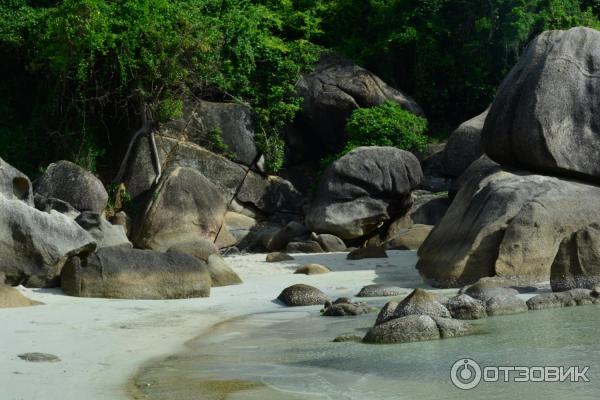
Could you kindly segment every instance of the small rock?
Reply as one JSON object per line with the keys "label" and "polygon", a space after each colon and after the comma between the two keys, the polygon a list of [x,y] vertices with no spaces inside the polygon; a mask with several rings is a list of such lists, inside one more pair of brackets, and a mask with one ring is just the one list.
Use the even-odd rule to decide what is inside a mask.
{"label": "small rock", "polygon": [[386,252],[385,247],[381,246],[370,246],[368,247],[360,248],[352,251],[348,254],[347,259],[350,260],[358,260],[372,258],[389,258]]}
{"label": "small rock", "polygon": [[541,294],[529,299],[526,303],[529,310],[537,310],[554,308],[567,307],[590,304],[594,304],[598,303],[598,298],[597,294],[595,295],[593,291],[584,289],[575,289],[563,292]]}
{"label": "small rock", "polygon": [[320,234],[316,236],[315,241],[318,242],[322,249],[326,252],[343,252],[347,250],[346,246],[342,239],[334,235],[328,234]]}
{"label": "small rock", "polygon": [[297,284],[284,289],[277,299],[289,306],[302,306],[321,305],[330,300],[323,292],[316,288],[305,284]]}
{"label": "small rock", "polygon": [[273,252],[266,255],[266,262],[271,262],[269,263],[276,262],[293,261],[294,259],[293,257],[286,253],[280,252]]}
{"label": "small rock", "polygon": [[451,318],[450,312],[448,310],[445,306],[441,304],[438,297],[422,289],[417,288],[399,303],[394,312],[394,318],[403,317],[409,315],[426,315],[447,318]]}
{"label": "small rock", "polygon": [[315,275],[329,273],[330,271],[328,268],[322,265],[318,264],[307,264],[305,265],[300,267],[296,269],[295,274]]}
{"label": "small rock", "polygon": [[388,321],[394,318],[394,313],[399,303],[394,301],[389,301],[391,302],[386,303],[379,313],[376,320],[375,325],[379,325]]}
{"label": "small rock", "polygon": [[322,311],[322,316],[354,316],[369,313],[375,310],[374,308],[370,307],[365,303],[360,302],[354,303],[351,299],[347,298],[340,298],[332,303],[327,302],[324,309]]}
{"label": "small rock", "polygon": [[321,253],[324,251],[321,247],[317,242],[313,241],[305,241],[301,242],[290,242],[286,247],[286,252],[291,253]]}
{"label": "small rock", "polygon": [[45,353],[33,352],[31,353],[27,353],[19,354],[18,357],[22,359],[29,362],[59,362],[62,360],[58,356],[51,354]]}
{"label": "small rock", "polygon": [[468,295],[464,294],[460,294],[448,300],[444,305],[449,310],[452,317],[457,319],[468,320],[484,318],[487,316],[485,303],[480,300],[475,299]]}
{"label": "small rock", "polygon": [[379,284],[372,284],[374,285],[369,285],[362,288],[357,295],[357,297],[381,297],[398,296],[404,294],[404,289],[396,286],[391,285]]}

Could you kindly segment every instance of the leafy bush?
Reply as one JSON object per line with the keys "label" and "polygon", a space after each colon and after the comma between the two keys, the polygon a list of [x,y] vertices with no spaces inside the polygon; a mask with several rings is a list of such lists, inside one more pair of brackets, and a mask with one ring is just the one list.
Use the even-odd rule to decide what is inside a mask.
{"label": "leafy bush", "polygon": [[328,156],[321,161],[321,172],[333,162],[354,149],[363,146],[390,146],[409,151],[418,151],[423,150],[428,141],[426,134],[428,124],[426,119],[415,115],[403,109],[398,105],[388,101],[377,107],[355,109],[345,126],[349,137],[346,147],[339,153]]}

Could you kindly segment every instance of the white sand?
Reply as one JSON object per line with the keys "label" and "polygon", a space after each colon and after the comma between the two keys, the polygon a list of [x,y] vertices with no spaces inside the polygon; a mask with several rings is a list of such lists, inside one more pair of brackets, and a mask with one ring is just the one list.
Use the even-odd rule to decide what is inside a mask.
{"label": "white sand", "polygon": [[[231,257],[226,259],[244,281],[242,285],[214,288],[210,298],[162,301],[91,299],[68,297],[59,290],[40,290],[20,288],[27,297],[46,303],[40,306],[0,310],[0,400],[23,400],[115,399],[127,398],[125,388],[127,382],[144,362],[156,357],[174,353],[182,349],[184,342],[199,335],[216,323],[234,317],[260,312],[276,310],[283,305],[273,301],[285,287],[297,283],[305,283],[318,287],[332,297],[353,296],[362,286],[373,283],[391,283],[408,288],[423,285],[415,269],[416,253],[409,251],[389,251],[390,258],[355,261],[347,261],[345,253],[314,255],[295,255],[296,260],[282,263],[265,263],[265,255],[251,255]],[[27,352],[38,352],[55,354],[63,361],[55,363],[34,363],[21,360],[16,355]],[[292,274],[296,267],[308,263],[321,263],[334,272],[323,275],[308,276]]]}

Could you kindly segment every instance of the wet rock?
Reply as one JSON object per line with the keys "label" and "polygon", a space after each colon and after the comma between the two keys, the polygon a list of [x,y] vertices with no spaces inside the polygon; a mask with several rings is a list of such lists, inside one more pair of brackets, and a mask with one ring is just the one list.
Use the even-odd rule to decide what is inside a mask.
{"label": "wet rock", "polygon": [[300,267],[296,269],[295,274],[315,275],[319,274],[323,274],[331,272],[328,268],[322,265],[318,264],[307,264],[305,265]]}
{"label": "wet rock", "polygon": [[440,331],[435,321],[432,317],[425,315],[410,315],[393,319],[384,323],[377,325],[370,329],[363,339],[364,343],[385,344],[412,342],[430,340],[436,340],[441,338]]}
{"label": "wet rock", "polygon": [[394,318],[403,317],[409,315],[426,315],[447,318],[451,317],[450,313],[446,307],[440,302],[438,297],[422,289],[417,288],[399,303],[394,312]]}
{"label": "wet rock", "polygon": [[278,262],[293,261],[294,259],[293,257],[286,253],[280,252],[273,252],[266,255],[266,262],[270,262],[270,263],[274,262]]}
{"label": "wet rock", "polygon": [[379,313],[376,320],[375,325],[379,325],[390,320],[394,318],[394,313],[399,303],[394,301],[391,301],[387,303],[382,308]]}
{"label": "wet rock", "polygon": [[360,315],[372,312],[376,310],[365,303],[359,302],[353,302],[347,298],[340,298],[332,303],[329,302],[325,303],[325,307],[322,311],[322,316],[353,316]]}
{"label": "wet rock", "polygon": [[359,297],[379,297],[398,296],[404,294],[405,290],[399,287],[391,285],[381,284],[375,284],[371,285],[368,285],[362,288],[356,296]]}
{"label": "wet rock", "polygon": [[284,289],[277,299],[281,301],[288,306],[303,306],[322,305],[326,303],[329,299],[323,292],[316,288],[305,284],[297,284]]}
{"label": "wet rock", "polygon": [[568,307],[600,303],[598,293],[592,290],[582,289],[574,289],[564,292],[540,294],[529,299],[526,303],[530,310],[537,310],[553,308]]}
{"label": "wet rock", "polygon": [[450,319],[448,318],[432,317],[436,323],[440,332],[440,337],[444,339],[463,336],[469,335],[475,333],[472,325],[459,320]]}
{"label": "wet rock", "polygon": [[453,318],[464,320],[470,320],[484,318],[487,316],[485,303],[481,300],[475,299],[465,294],[461,294],[449,299],[447,302],[443,303]]}
{"label": "wet rock", "polygon": [[347,333],[349,334],[344,334],[340,335],[335,338],[334,338],[333,342],[341,343],[346,342],[361,342],[362,340],[362,336],[357,334]]}
{"label": "wet rock", "polygon": [[348,260],[356,260],[378,258],[388,258],[385,247],[383,246],[369,246],[357,249],[350,252],[347,257]]}

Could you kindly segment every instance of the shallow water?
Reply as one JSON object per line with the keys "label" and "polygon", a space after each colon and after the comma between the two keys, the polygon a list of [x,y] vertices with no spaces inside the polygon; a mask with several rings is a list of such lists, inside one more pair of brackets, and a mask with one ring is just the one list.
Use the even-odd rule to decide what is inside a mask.
{"label": "shallow water", "polygon": [[[591,399],[600,396],[600,346],[596,335],[600,330],[600,306],[584,306],[571,308],[537,311],[513,316],[493,317],[475,322],[482,333],[474,336],[426,342],[389,345],[370,345],[358,343],[332,343],[332,339],[341,334],[354,332],[362,335],[373,324],[376,314],[358,317],[320,317],[317,308],[307,310],[285,309],[281,312],[251,316],[218,325],[208,336],[188,342],[188,351],[149,366],[136,378],[136,384],[148,398],[155,399],[368,399],[375,400],[429,398],[456,399],[470,398],[493,399],[519,398],[570,399]],[[590,366],[588,383],[481,383],[474,389],[466,391],[455,388],[450,381],[450,370],[453,363],[460,358],[472,358],[483,366]],[[225,390],[213,390],[214,382],[243,382],[246,386],[233,384]]]}

